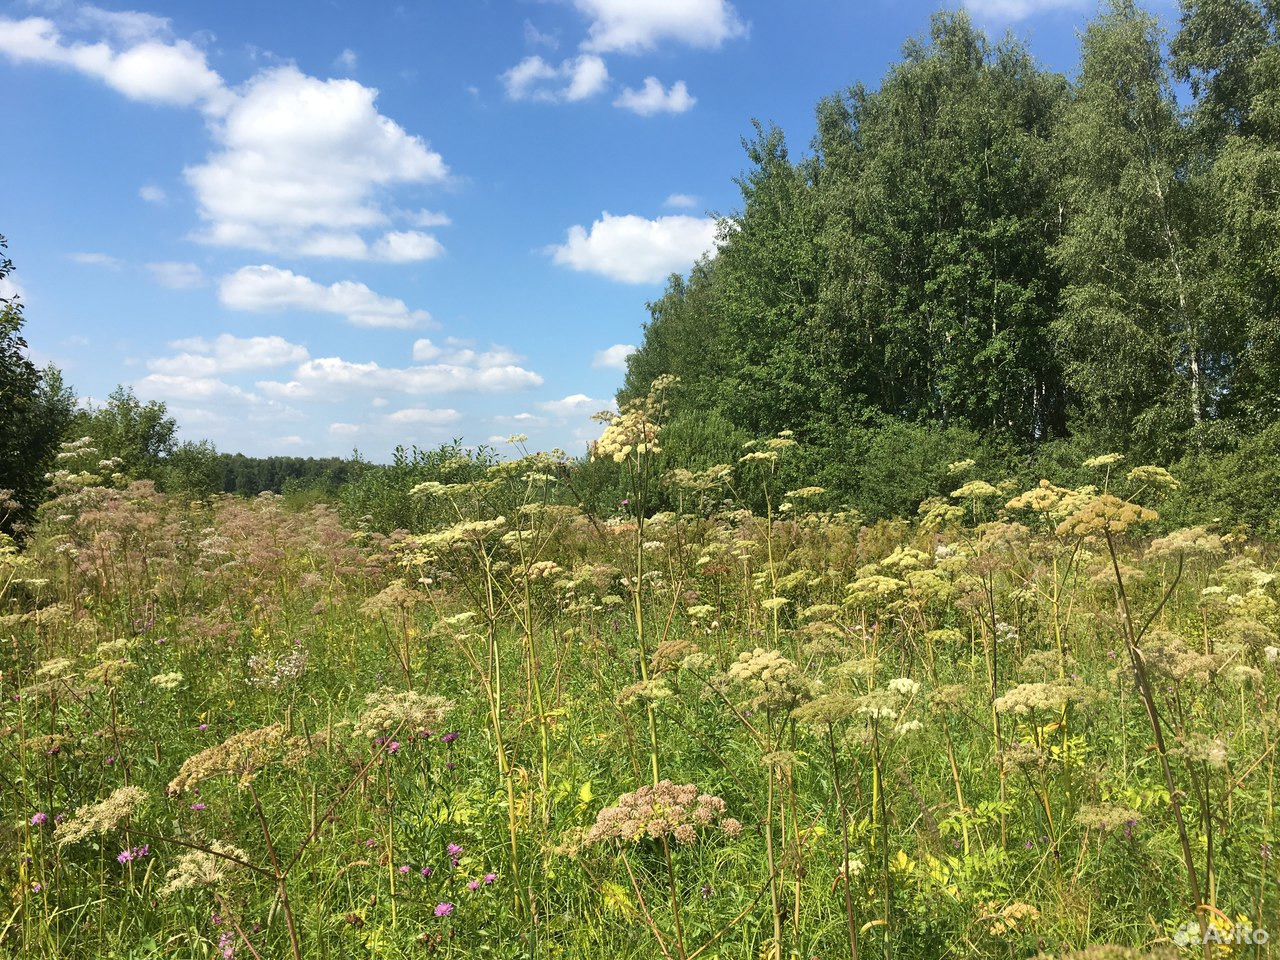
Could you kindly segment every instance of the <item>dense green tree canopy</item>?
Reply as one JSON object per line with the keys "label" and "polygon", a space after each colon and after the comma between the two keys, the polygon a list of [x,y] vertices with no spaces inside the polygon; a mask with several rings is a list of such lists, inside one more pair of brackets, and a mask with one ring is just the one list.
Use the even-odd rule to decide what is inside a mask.
{"label": "dense green tree canopy", "polygon": [[103,458],[118,459],[129,475],[150,479],[158,479],[164,460],[178,449],[176,420],[169,415],[166,405],[158,401],[141,402],[131,388],[121,385],[112,391],[104,405],[88,407],[77,416],[73,431],[94,441],[94,447]]}
{"label": "dense green tree canopy", "polygon": [[1169,461],[1226,435],[1244,436],[1280,418],[1280,324],[1276,323],[1280,250],[1280,52],[1275,11],[1250,0],[1188,0],[1173,40],[1129,0],[1118,0],[1089,26],[1075,78],[1043,70],[1018,41],[991,42],[961,13],[938,14],[927,41],[911,42],[876,90],[857,87],[817,105],[817,134],[807,157],[793,158],[781,131],[761,124],[746,145],[749,168],[740,179],[742,206],[723,223],[721,248],[652,303],[643,346],[631,358],[622,398],[638,395],[660,373],[682,377],[674,412],[712,410],[753,436],[791,428],[829,465],[826,479],[854,492],[861,483],[847,453],[867,446],[861,432],[902,424],[887,435],[933,448],[923,433],[969,438],[1028,456],[1042,444],[1066,439]]}
{"label": "dense green tree canopy", "polygon": [[[56,368],[38,369],[27,355],[27,345],[22,335],[24,316],[20,298],[0,298],[0,492],[0,532],[20,532],[43,494],[45,473],[51,468],[58,445],[72,415],[75,399]],[[9,275],[12,262],[3,255],[6,240],[0,236],[0,281]]]}

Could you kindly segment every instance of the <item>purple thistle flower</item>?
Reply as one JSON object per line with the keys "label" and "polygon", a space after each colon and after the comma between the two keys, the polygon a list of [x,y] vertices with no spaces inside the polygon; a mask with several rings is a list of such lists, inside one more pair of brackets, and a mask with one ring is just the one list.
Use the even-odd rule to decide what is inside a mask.
{"label": "purple thistle flower", "polygon": [[467,889],[472,892],[475,892],[479,890],[481,886],[481,882],[478,880],[471,880],[467,885]]}
{"label": "purple thistle flower", "polygon": [[411,867],[408,865],[402,865],[398,871],[402,875],[408,875],[411,871]]}
{"label": "purple thistle flower", "polygon": [[150,855],[149,845],[145,844],[139,847],[125,849],[118,855],[117,859],[120,864],[126,865],[135,861],[143,859]]}
{"label": "purple thistle flower", "polygon": [[451,732],[444,735],[441,739],[444,744],[448,745],[453,743],[459,738],[460,734],[456,732]]}
{"label": "purple thistle flower", "polygon": [[448,902],[441,902],[435,907],[434,912],[435,916],[439,918],[449,917],[455,912],[455,904]]}
{"label": "purple thistle flower", "polygon": [[198,803],[192,804],[190,808],[193,811],[198,812],[202,812],[206,810],[207,806],[205,803],[199,802]]}
{"label": "purple thistle flower", "polygon": [[421,875],[424,879],[429,878],[433,875],[434,872],[432,868],[428,866],[424,866],[420,871]]}
{"label": "purple thistle flower", "polygon": [[40,827],[47,823],[48,819],[49,819],[47,814],[43,812],[38,812],[30,818],[30,825],[36,827]]}
{"label": "purple thistle flower", "polygon": [[493,885],[497,880],[499,876],[495,873],[489,873],[484,876],[483,881],[484,885],[487,886]]}

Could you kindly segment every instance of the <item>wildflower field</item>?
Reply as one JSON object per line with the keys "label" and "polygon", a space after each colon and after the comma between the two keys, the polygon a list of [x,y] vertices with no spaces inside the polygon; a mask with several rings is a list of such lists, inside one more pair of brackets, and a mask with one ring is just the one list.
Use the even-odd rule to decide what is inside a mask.
{"label": "wildflower field", "polygon": [[12,148],[0,152],[3,211],[0,264],[0,960],[1109,960],[1280,957],[1277,779],[1280,735],[1280,0],[934,0],[930,3],[627,0],[503,3],[226,4],[16,0],[0,7],[0,75]]}
{"label": "wildflower field", "polygon": [[594,455],[620,465],[630,492],[611,517],[582,510],[573,492],[573,466],[559,455],[521,454],[461,483],[442,475],[413,492],[441,518],[429,531],[374,534],[323,505],[298,508],[273,495],[192,501],[112,477],[87,445],[70,446],[33,538],[0,556],[3,643],[2,952],[12,957],[862,957],[889,958],[1178,955],[1263,956],[1278,914],[1274,860],[1279,622],[1274,549],[1228,530],[1167,528],[1158,511],[1178,480],[1161,468],[1097,457],[1091,486],[1018,488],[954,462],[954,492],[905,519],[872,523],[829,507],[821,488],[782,489],[777,474],[797,445],[787,434],[747,446],[735,464],[658,473],[663,383],[607,423]]}

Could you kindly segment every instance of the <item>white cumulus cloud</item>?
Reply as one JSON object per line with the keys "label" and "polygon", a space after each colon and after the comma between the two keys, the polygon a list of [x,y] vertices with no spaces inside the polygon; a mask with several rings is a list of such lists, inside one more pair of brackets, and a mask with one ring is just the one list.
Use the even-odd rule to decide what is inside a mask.
{"label": "white cumulus cloud", "polygon": [[259,398],[237,386],[228,383],[216,377],[176,373],[151,373],[134,384],[140,398],[184,402],[254,404],[259,402]]}
{"label": "white cumulus cloud", "polygon": [[[318,79],[288,65],[267,68],[233,89],[208,63],[205,52],[190,41],[172,38],[168,19],[142,13],[105,11],[89,6],[53,4],[59,23],[45,17],[0,18],[0,56],[15,62],[67,68],[98,79],[132,100],[198,108],[205,116],[215,149],[205,160],[184,170],[205,226],[194,236],[205,243],[283,254],[406,263],[438,257],[443,248],[435,238],[421,232],[391,230],[392,212],[385,194],[398,187],[436,184],[449,178],[442,156],[377,109],[378,91],[351,79]],[[149,184],[139,192],[147,202],[163,203],[165,191]]]}
{"label": "white cumulus cloud", "polygon": [[502,347],[479,353],[462,349],[443,350],[439,355],[431,354],[431,362],[422,362],[406,367],[385,367],[374,361],[354,362],[338,357],[315,358],[300,364],[289,381],[261,381],[256,385],[265,395],[278,399],[338,399],[353,392],[369,391],[376,394],[395,393],[418,395],[453,392],[499,392],[541,386],[544,378],[518,364],[521,359]]}
{"label": "white cumulus cloud", "polygon": [[634,345],[626,344],[616,344],[595,353],[592,364],[593,368],[602,369],[609,369],[626,370],[627,358],[638,349]]}
{"label": "white cumulus cloud", "polygon": [[252,370],[268,369],[302,362],[308,359],[309,353],[304,346],[290,342],[280,336],[264,336],[241,338],[228,334],[223,334],[211,340],[199,337],[174,341],[169,346],[180,352],[172,356],[150,360],[146,366],[153,372],[165,375],[204,378]]}
{"label": "white cumulus cloud", "polygon": [[453,338],[447,338],[443,347],[426,338],[420,338],[414,342],[412,349],[412,358],[415,362],[426,363],[446,363],[456,365],[470,365],[484,367],[499,367],[518,363],[523,358],[504,347],[495,346],[485,351],[476,351],[470,343]]}
{"label": "white cumulus cloud", "polygon": [[964,0],[964,6],[975,14],[979,19],[989,21],[1016,21],[1023,20],[1035,15],[1057,10],[1074,9],[1083,9],[1086,5],[1085,0]]}
{"label": "white cumulus cloud", "polygon": [[538,404],[539,408],[555,416],[566,417],[575,415],[594,414],[607,405],[604,401],[595,400],[584,394],[579,393],[567,396],[559,400],[542,402]]}
{"label": "white cumulus cloud", "polygon": [[222,279],[219,289],[219,298],[223,305],[233,309],[257,312],[291,310],[335,314],[343,317],[351,324],[362,327],[411,328],[430,324],[430,314],[423,310],[411,310],[402,300],[378,294],[361,282],[340,281],[326,286],[306,276],[266,264],[244,267]]}
{"label": "white cumulus cloud", "polygon": [[0,53],[15,62],[64,67],[96,78],[132,100],[178,106],[198,106],[215,113],[225,108],[230,96],[220,76],[208,65],[205,53],[188,41],[167,39],[167,20],[143,14],[112,14],[97,10],[102,17],[83,19],[84,12],[94,8],[81,8],[81,22],[112,35],[112,42],[101,38],[91,42],[66,39],[55,22],[39,16],[16,20],[0,17]]}
{"label": "white cumulus cloud", "polygon": [[677,81],[667,90],[656,77],[650,76],[645,79],[643,86],[639,89],[626,87],[614,102],[614,106],[628,110],[642,116],[650,116],[660,113],[670,113],[677,114],[687,112],[697,103],[696,98],[690,94],[684,81]]}
{"label": "white cumulus cloud", "polygon": [[610,82],[605,62],[595,55],[585,55],[566,60],[556,67],[535,55],[526,58],[501,76],[507,97],[516,101],[533,101],[551,103],[576,102],[588,99],[602,92]]}
{"label": "white cumulus cloud", "polygon": [[403,263],[423,261],[436,258],[445,252],[443,246],[434,236],[417,231],[394,231],[383,234],[370,248],[370,254],[373,259],[391,263]]}
{"label": "white cumulus cloud", "polygon": [[718,228],[716,219],[674,215],[648,219],[635,215],[615,216],[606,212],[587,229],[579,224],[571,227],[563,244],[549,248],[555,263],[580,271],[595,273],[617,281],[629,283],[658,283],[672,273],[687,270],[699,257],[715,248]]}
{"label": "white cumulus cloud", "polygon": [[540,425],[544,423],[544,419],[529,412],[522,412],[514,415],[498,415],[493,418],[494,423],[512,423],[526,426],[535,425]]}
{"label": "white cumulus cloud", "polygon": [[449,175],[442,156],[376,109],[377,91],[350,79],[319,80],[287,65],[257,74],[239,91],[225,116],[212,122],[212,132],[220,148],[203,163],[185,170],[207,227],[198,238],[212,244],[299,255],[403,261],[427,259],[440,254],[440,244],[428,235],[410,232],[390,232],[374,238],[367,235],[389,223],[390,215],[381,203],[380,192],[397,185],[440,183]]}
{"label": "white cumulus cloud", "polygon": [[725,41],[745,35],[747,28],[731,4],[725,0],[574,0],[574,6],[590,20],[589,35],[582,48],[597,53],[619,52],[632,53],[649,50],[666,40],[703,48],[717,48]]}
{"label": "white cumulus cloud", "polygon": [[445,425],[453,423],[459,420],[462,415],[456,410],[451,408],[435,409],[416,407],[402,409],[387,415],[386,420],[390,423],[400,425]]}

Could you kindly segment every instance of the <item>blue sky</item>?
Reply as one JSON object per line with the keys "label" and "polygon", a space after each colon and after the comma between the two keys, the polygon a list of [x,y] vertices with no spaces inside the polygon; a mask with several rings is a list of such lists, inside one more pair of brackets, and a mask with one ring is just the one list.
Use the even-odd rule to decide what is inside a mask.
{"label": "blue sky", "polygon": [[[431,445],[458,435],[473,443],[524,432],[534,446],[579,452],[597,430],[589,415],[608,405],[663,278],[712,246],[715,214],[733,211],[751,118],[776,122],[799,152],[809,143],[816,100],[858,81],[875,85],[908,37],[924,34],[937,3],[835,0],[576,0],[380,2],[166,3],[137,8],[28,0],[0,6],[0,74],[7,145],[0,153],[0,231],[9,237],[35,359],[58,363],[83,397],[102,398],[118,382],[169,404],[189,438],[209,437],[224,451],[385,456],[396,443]],[[1052,68],[1070,70],[1091,4],[1069,0],[970,0],[974,15],[993,34],[1013,30]]]}

